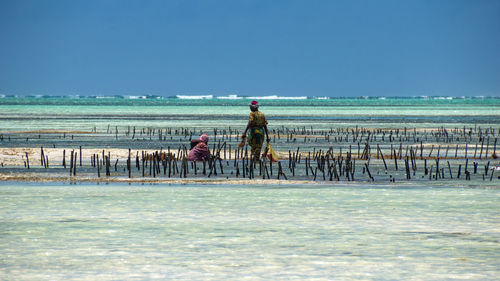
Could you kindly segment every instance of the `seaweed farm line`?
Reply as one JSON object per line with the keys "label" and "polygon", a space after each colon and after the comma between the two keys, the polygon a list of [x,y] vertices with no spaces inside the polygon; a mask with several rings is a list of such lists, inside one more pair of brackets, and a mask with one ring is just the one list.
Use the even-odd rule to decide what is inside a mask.
{"label": "seaweed farm line", "polygon": [[[201,180],[216,179],[223,180],[246,179],[312,181],[320,182],[351,181],[381,182],[422,181],[498,181],[500,172],[495,172],[499,165],[496,155],[499,128],[477,126],[433,129],[411,128],[396,129],[384,128],[342,128],[316,129],[312,127],[290,128],[283,127],[270,129],[271,144],[278,155],[279,161],[275,162],[265,157],[257,161],[250,157],[248,147],[238,148],[241,137],[242,128],[233,128],[201,130],[194,128],[159,128],[109,127],[99,130],[95,127],[89,131],[60,131],[50,130],[0,133],[0,175],[3,180],[117,180],[177,180],[194,179]],[[198,137],[202,132],[210,135],[209,145],[212,157],[204,162],[191,162],[186,160],[190,139]]]}

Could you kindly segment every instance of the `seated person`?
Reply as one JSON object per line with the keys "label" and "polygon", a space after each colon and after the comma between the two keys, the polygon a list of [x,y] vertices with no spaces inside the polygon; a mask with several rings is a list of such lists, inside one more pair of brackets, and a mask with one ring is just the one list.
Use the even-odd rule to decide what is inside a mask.
{"label": "seated person", "polygon": [[188,154],[187,159],[190,161],[199,161],[208,160],[210,153],[207,144],[209,139],[208,135],[204,134],[202,134],[199,139],[195,139],[191,141],[191,148]]}

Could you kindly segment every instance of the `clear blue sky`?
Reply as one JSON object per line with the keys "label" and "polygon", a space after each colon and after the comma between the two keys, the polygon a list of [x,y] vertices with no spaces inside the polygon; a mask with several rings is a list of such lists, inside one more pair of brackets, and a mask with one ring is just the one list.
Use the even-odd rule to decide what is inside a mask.
{"label": "clear blue sky", "polygon": [[0,94],[43,94],[56,95],[73,94],[88,95],[149,94],[169,96],[183,94],[315,96],[358,96],[471,95],[500,96],[500,0],[393,0],[347,1],[291,0],[166,1],[90,0],[0,0]]}

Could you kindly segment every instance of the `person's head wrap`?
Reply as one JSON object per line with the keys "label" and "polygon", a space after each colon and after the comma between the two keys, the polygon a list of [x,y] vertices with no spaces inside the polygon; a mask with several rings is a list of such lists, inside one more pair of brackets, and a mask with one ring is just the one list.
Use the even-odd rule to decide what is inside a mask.
{"label": "person's head wrap", "polygon": [[250,109],[253,111],[257,110],[259,107],[259,106],[257,101],[252,101],[250,104]]}
{"label": "person's head wrap", "polygon": [[200,140],[203,142],[207,143],[209,140],[209,138],[207,134],[203,134],[200,136]]}

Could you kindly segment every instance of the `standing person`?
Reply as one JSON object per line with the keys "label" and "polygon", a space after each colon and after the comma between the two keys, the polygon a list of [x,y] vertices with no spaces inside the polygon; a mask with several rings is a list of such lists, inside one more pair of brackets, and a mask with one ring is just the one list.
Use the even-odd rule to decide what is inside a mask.
{"label": "standing person", "polygon": [[260,154],[262,147],[264,139],[264,133],[266,138],[266,142],[269,143],[270,139],[268,133],[267,124],[268,124],[264,114],[258,110],[259,106],[257,101],[252,101],[250,105],[249,105],[251,112],[249,116],[249,120],[247,125],[242,135],[243,141],[247,136],[247,131],[250,130],[248,138],[248,143],[251,148],[251,156],[256,160],[260,160]]}
{"label": "standing person", "polygon": [[191,161],[199,161],[208,160],[210,153],[207,144],[209,139],[208,135],[204,134],[202,134],[199,139],[192,140],[191,143],[191,148],[188,154],[187,159]]}

